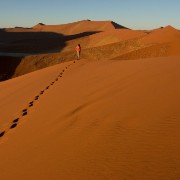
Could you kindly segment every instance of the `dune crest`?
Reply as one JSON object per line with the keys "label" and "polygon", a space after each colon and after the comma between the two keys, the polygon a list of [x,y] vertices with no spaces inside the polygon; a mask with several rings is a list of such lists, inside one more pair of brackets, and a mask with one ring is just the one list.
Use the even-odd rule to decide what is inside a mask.
{"label": "dune crest", "polygon": [[164,43],[171,42],[175,41],[180,38],[180,32],[178,30],[171,26],[165,26],[167,27],[156,29],[158,30],[155,30],[143,39],[143,42],[147,44],[148,43]]}
{"label": "dune crest", "polygon": [[123,26],[116,23],[112,21],[97,21],[84,20],[80,21],[66,24],[54,25],[39,25],[39,24],[33,27],[33,29],[38,29],[40,27],[42,31],[58,32],[63,34],[66,35],[76,34],[84,32],[95,31],[104,31],[116,29],[122,29],[127,28]]}

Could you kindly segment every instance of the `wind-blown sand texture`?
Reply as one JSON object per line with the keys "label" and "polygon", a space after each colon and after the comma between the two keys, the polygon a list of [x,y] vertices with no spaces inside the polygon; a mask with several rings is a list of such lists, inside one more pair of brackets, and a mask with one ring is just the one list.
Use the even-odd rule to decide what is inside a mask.
{"label": "wind-blown sand texture", "polygon": [[180,109],[180,73],[179,69],[180,65],[180,57],[169,57],[167,58],[159,58],[132,60],[125,61],[111,60],[92,61],[86,60],[80,60],[75,63],[72,61],[53,66],[6,81],[0,83],[0,113],[1,117],[0,124],[0,175],[3,180],[14,180],[18,179],[35,180],[55,180],[59,179],[64,180],[70,179],[77,180],[99,180],[103,179],[114,180],[124,179],[133,180],[157,180],[161,180],[180,179]]}

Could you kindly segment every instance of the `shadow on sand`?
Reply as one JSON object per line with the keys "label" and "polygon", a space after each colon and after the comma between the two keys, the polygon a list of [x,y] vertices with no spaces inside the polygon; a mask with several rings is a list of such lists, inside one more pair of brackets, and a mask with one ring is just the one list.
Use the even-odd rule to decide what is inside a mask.
{"label": "shadow on sand", "polygon": [[63,34],[51,32],[33,32],[32,33],[33,29],[22,29],[23,32],[8,32],[4,29],[0,29],[0,81],[6,80],[12,77],[17,67],[20,63],[23,58],[28,55],[37,55],[44,54],[61,52],[66,46],[67,45],[66,41],[72,40],[80,38],[101,32],[99,31],[89,32],[85,32],[73,35],[64,36]]}

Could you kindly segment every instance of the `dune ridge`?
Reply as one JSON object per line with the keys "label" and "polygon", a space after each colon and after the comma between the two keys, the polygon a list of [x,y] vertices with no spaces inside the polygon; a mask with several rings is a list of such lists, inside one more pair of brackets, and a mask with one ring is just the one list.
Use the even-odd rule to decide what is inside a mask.
{"label": "dune ridge", "polygon": [[106,31],[116,29],[122,29],[127,28],[123,26],[116,23],[112,21],[97,21],[84,20],[80,21],[66,24],[58,25],[45,25],[39,24],[34,26],[33,29],[40,29],[42,31],[59,32],[63,34],[68,35],[76,34],[89,31]]}
{"label": "dune ridge", "polygon": [[[132,30],[128,28],[111,21],[97,21],[83,20],[81,21],[66,24],[54,25],[48,25],[40,23],[31,28],[23,28],[19,27],[0,30],[0,51],[8,53],[12,52],[22,54],[19,58],[20,63],[11,71],[7,68],[7,74],[4,74],[4,71],[0,72],[0,76],[1,80],[12,78],[40,69],[67,61],[75,60],[75,46],[80,43],[82,47],[81,59],[92,60],[110,59],[119,60],[125,59],[128,60],[132,59],[160,57],[175,56],[180,56],[180,31],[170,26],[163,27],[151,30]],[[0,57],[1,61],[6,61],[1,57]]]}

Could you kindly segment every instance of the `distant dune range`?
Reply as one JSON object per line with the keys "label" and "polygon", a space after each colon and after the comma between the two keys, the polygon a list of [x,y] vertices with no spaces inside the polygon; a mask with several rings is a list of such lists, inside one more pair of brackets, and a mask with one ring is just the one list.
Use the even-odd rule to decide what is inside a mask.
{"label": "distant dune range", "polygon": [[[0,60],[0,114],[0,176],[2,180],[96,180],[180,180],[180,174],[180,39],[180,31],[170,26],[151,30],[131,30],[110,21],[92,21],[86,20],[63,25],[45,25],[41,23],[31,28],[0,29],[0,51],[1,55]],[[82,47],[82,55],[80,60],[75,61],[75,47],[79,42]],[[17,57],[9,57],[13,53]]]}
{"label": "distant dune range", "polygon": [[[120,25],[119,25],[112,21],[96,21],[84,20],[82,21],[60,25],[45,25],[40,23],[31,28],[23,28],[19,27],[0,30],[0,52],[13,53],[24,53],[29,54],[15,59],[17,66],[9,67],[5,69],[6,73],[4,71],[0,71],[0,79],[3,80],[18,76],[24,74],[46,67],[63,62],[73,60],[75,57],[75,47],[79,42],[82,47],[82,59],[92,59],[90,60],[107,59],[122,60],[156,57],[175,56],[180,55],[180,31],[170,26],[160,28],[153,30],[132,30]],[[1,55],[0,62],[1,67],[5,63]],[[12,57],[8,59],[11,61]]]}

